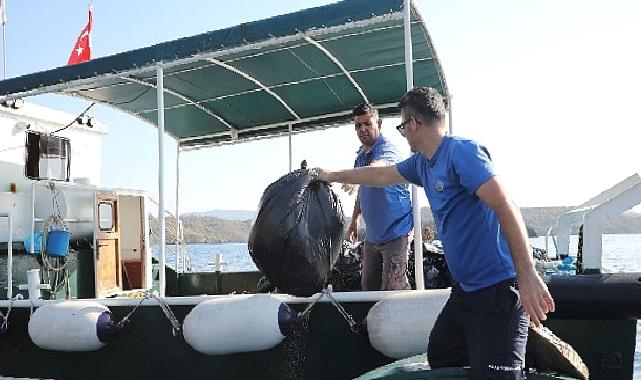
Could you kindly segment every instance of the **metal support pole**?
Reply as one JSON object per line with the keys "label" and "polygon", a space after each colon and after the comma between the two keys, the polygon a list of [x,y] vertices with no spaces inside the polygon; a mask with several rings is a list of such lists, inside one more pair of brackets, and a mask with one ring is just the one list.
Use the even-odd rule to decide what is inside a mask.
{"label": "metal support pole", "polygon": [[[7,66],[6,41],[6,22],[2,22],[3,36],[3,79],[7,79]],[[6,4],[3,5],[6,7]]]}
{"label": "metal support pole", "polygon": [[[416,289],[421,290],[425,289],[423,270],[423,255],[422,230],[420,209],[418,199],[418,190],[416,185],[411,185],[412,208],[413,212],[414,228],[414,241],[415,275]],[[404,37],[406,78],[407,90],[414,88],[413,77],[413,59],[411,33],[411,0],[404,0]]]}
{"label": "metal support pole", "polygon": [[12,214],[8,212],[7,216],[8,220],[8,232],[9,236],[8,241],[8,252],[7,265],[8,269],[7,288],[7,299],[12,299],[12,287],[13,281],[12,277],[13,263],[13,225]]}
{"label": "metal support pole", "polygon": [[[0,214],[0,218],[7,218],[8,224],[8,238],[7,245],[8,249],[7,256],[7,299],[9,300],[13,297],[12,292],[12,286],[13,282],[12,277],[13,257],[13,253],[12,249],[13,245],[13,227],[12,214],[9,212]],[[34,245],[33,238],[31,244]]]}
{"label": "metal support pole", "polygon": [[[143,232],[144,240],[143,244],[144,260],[144,274],[145,278],[144,283],[144,288],[151,290],[153,287],[153,265],[151,249],[150,238],[150,225],[148,217],[143,217]],[[146,193],[143,198],[143,215],[147,216],[150,212],[150,203],[149,198]],[[96,204],[95,193],[94,191],[94,204]],[[94,210],[94,221],[96,216],[95,213],[95,207]]]}
{"label": "metal support pole", "polygon": [[289,123],[288,128],[289,150],[289,172],[292,172],[292,133],[293,129],[292,128],[292,124],[290,124]]}
{"label": "metal support pole", "polygon": [[[95,269],[98,265],[98,261],[99,245],[98,238],[99,228],[93,228],[92,241],[94,242],[93,247],[93,263]],[[99,223],[98,216],[98,191],[94,189],[93,194],[93,199],[92,218],[94,221]],[[98,271],[94,270],[94,291],[96,295],[98,294],[99,284]],[[147,218],[143,218],[145,221],[146,227],[148,227],[148,223]],[[149,268],[151,268],[151,259],[149,259]],[[148,234],[148,228],[145,229],[147,236]],[[151,257],[151,254],[147,255]],[[148,242],[148,239],[145,241]],[[151,284],[150,287],[151,290]]]}
{"label": "metal support pole", "polygon": [[[176,168],[176,180],[175,203],[175,263],[176,275],[179,271],[179,264],[181,252],[180,251],[180,247],[182,242],[182,238],[180,222],[179,213],[179,196],[180,174],[179,166],[180,150],[180,144],[177,139]],[[183,256],[183,262],[185,259]]]}
{"label": "metal support pole", "polygon": [[156,72],[157,78],[157,87],[158,143],[158,153],[159,157],[158,168],[159,206],[158,212],[159,218],[159,236],[160,240],[159,245],[159,268],[159,293],[160,297],[165,297],[165,287],[166,283],[165,274],[165,225],[164,170],[164,83],[163,79],[164,73],[163,67],[159,65]]}
{"label": "metal support pole", "polygon": [[35,196],[35,187],[36,182],[34,181],[32,182],[31,191],[31,233],[30,238],[31,242],[29,251],[31,255],[34,255],[35,251]]}
{"label": "metal support pole", "polygon": [[412,49],[411,28],[411,0],[404,0],[404,48],[405,58],[406,80],[406,86],[407,90],[412,89],[414,85],[413,80],[413,53]]}
{"label": "metal support pole", "polygon": [[[185,253],[183,254],[182,269],[182,273],[186,273],[188,269],[188,265],[187,264],[189,261],[189,252],[188,247],[185,247]],[[180,234],[181,238],[181,243],[183,242],[182,239],[184,238],[183,231],[183,225],[181,220],[179,223]]]}

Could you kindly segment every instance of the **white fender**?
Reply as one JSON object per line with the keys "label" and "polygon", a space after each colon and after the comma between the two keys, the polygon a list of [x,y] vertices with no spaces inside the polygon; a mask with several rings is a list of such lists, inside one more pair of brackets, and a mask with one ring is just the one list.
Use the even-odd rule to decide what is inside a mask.
{"label": "white fender", "polygon": [[42,349],[57,351],[95,351],[105,346],[109,338],[115,329],[111,317],[111,313],[107,307],[97,302],[76,300],[66,300],[59,302],[47,304],[36,309],[28,324],[28,333],[34,343]]}
{"label": "white fender", "polygon": [[214,299],[201,302],[186,316],[183,325],[183,335],[186,342],[199,352],[211,355],[222,355],[234,353],[264,350],[272,348],[282,341],[289,330],[296,321],[297,313],[281,301],[267,294],[261,294],[246,298],[236,296]]}
{"label": "white fender", "polygon": [[367,327],[370,343],[376,350],[391,358],[399,359],[419,354],[426,352],[428,339],[437,317],[451,294],[449,289],[430,290],[405,292],[387,297],[376,303],[369,311],[367,317]]}

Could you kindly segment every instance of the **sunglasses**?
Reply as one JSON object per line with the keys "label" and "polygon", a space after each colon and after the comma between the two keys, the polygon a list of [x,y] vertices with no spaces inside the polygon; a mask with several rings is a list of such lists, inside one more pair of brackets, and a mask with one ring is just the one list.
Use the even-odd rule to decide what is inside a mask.
{"label": "sunglasses", "polygon": [[412,119],[410,118],[404,121],[400,124],[396,126],[397,131],[401,134],[401,136],[405,137],[405,127],[407,123]]}

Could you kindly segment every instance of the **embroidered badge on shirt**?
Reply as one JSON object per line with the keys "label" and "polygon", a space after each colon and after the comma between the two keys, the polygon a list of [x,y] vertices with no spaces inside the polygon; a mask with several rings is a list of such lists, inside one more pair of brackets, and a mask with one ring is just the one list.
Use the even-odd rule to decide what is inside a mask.
{"label": "embroidered badge on shirt", "polygon": [[442,181],[438,181],[435,183],[435,187],[437,191],[438,192],[443,192],[444,190],[444,183]]}

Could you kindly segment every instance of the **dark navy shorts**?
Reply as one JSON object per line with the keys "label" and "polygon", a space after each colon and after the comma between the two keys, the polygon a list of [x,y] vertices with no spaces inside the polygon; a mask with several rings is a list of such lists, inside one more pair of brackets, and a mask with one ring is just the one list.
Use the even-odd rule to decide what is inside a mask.
{"label": "dark navy shorts", "polygon": [[457,284],[453,285],[451,295],[437,319],[430,335],[427,355],[431,368],[471,366],[473,379],[526,379],[524,368],[529,320],[523,309],[516,280],[510,279],[477,291],[465,292]]}

